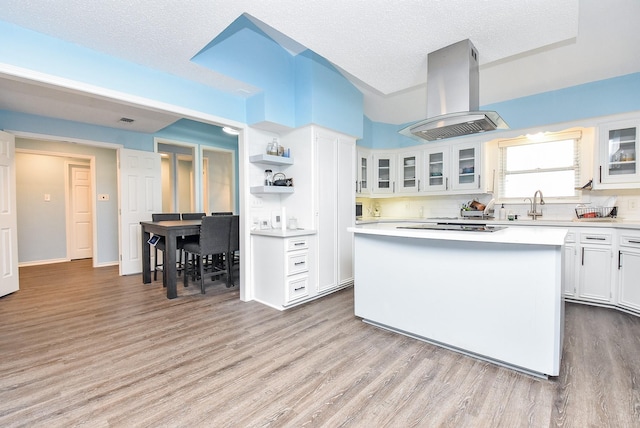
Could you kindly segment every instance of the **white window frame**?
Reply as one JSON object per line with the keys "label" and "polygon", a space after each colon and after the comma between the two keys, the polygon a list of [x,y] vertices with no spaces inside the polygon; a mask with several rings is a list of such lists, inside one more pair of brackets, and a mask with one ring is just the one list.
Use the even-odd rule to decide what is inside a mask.
{"label": "white window frame", "polygon": [[[522,197],[506,197],[504,194],[505,190],[506,168],[506,148],[521,145],[531,145],[541,143],[557,141],[574,140],[574,162],[573,169],[575,173],[574,182],[574,192],[572,196],[554,197],[549,197],[545,195],[545,202],[558,203],[579,202],[581,197],[578,189],[583,181],[582,174],[584,168],[581,164],[582,160],[581,146],[582,148],[582,131],[570,131],[566,132],[549,133],[533,136],[528,136],[505,140],[498,141],[498,198],[500,202],[510,203],[522,203]],[[555,171],[560,170],[557,168],[552,168],[543,171]],[[525,197],[531,197],[534,195],[528,195]]]}

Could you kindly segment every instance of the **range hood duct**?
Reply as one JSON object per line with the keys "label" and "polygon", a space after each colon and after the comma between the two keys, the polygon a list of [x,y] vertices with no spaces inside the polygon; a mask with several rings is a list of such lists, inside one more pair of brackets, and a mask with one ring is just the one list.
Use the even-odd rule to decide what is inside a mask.
{"label": "range hood duct", "polygon": [[508,129],[507,125],[497,112],[491,111],[479,111],[479,87],[478,52],[469,39],[467,39],[428,54],[427,75],[427,119],[409,126],[401,130],[401,134],[411,137],[431,141],[489,131],[497,129]]}

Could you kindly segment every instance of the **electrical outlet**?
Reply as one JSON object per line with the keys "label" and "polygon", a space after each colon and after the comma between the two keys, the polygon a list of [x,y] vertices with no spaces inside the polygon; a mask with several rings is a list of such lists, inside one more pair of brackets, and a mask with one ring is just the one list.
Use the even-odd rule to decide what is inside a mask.
{"label": "electrical outlet", "polygon": [[49,194],[44,194],[44,201],[48,202],[51,201],[51,195]]}
{"label": "electrical outlet", "polygon": [[629,199],[628,204],[628,209],[631,211],[635,211],[637,208],[637,199]]}

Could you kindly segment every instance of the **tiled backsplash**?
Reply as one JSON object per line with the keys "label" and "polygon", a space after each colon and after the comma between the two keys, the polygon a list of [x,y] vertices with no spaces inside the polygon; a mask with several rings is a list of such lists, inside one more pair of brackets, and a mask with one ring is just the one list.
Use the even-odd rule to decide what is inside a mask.
{"label": "tiled backsplash", "polygon": [[[479,201],[486,204],[491,200],[492,196],[488,194],[477,195],[434,196],[416,197],[381,198],[358,198],[358,201],[363,203],[363,216],[368,217],[372,216],[377,205],[382,218],[422,218],[445,217],[458,217],[461,206],[475,198]],[[631,190],[599,191],[584,192],[581,202],[590,206],[601,206],[612,196],[617,196],[618,218],[632,220],[640,220],[640,188]],[[553,220],[571,220],[576,218],[575,209],[578,202],[570,203],[554,203],[548,202],[542,206],[543,218]],[[507,212],[511,211],[523,219],[531,219],[526,215],[530,207],[529,201],[520,203],[505,203],[505,208]],[[495,217],[497,218],[501,203],[495,203]]]}

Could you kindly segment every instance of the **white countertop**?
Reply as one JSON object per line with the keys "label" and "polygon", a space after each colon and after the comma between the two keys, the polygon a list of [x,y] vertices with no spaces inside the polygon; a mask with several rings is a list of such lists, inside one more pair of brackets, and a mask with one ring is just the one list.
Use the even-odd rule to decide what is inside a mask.
{"label": "white countertop", "polygon": [[633,229],[640,230],[640,220],[628,220],[616,218],[604,220],[581,220],[541,219],[536,220],[526,219],[522,219],[511,221],[506,220],[486,219],[448,218],[413,218],[405,219],[397,218],[367,217],[356,221],[356,225],[379,223],[395,222],[408,223],[443,223],[447,222],[452,223],[479,224],[513,226],[565,227],[580,227],[603,228]]}
{"label": "white countertop", "polygon": [[356,225],[348,230],[357,234],[364,234],[384,236],[457,241],[539,245],[563,245],[568,229],[558,227],[539,227],[533,228],[511,227],[491,232],[459,231],[451,231],[420,229],[410,229],[398,228],[398,226],[407,226],[413,224],[422,224],[426,221],[406,222],[382,222]]}
{"label": "white countertop", "polygon": [[283,230],[281,229],[261,229],[259,230],[252,230],[250,235],[258,235],[263,236],[283,238],[301,236],[309,235],[313,235],[317,233],[316,230],[306,229],[287,229]]}

